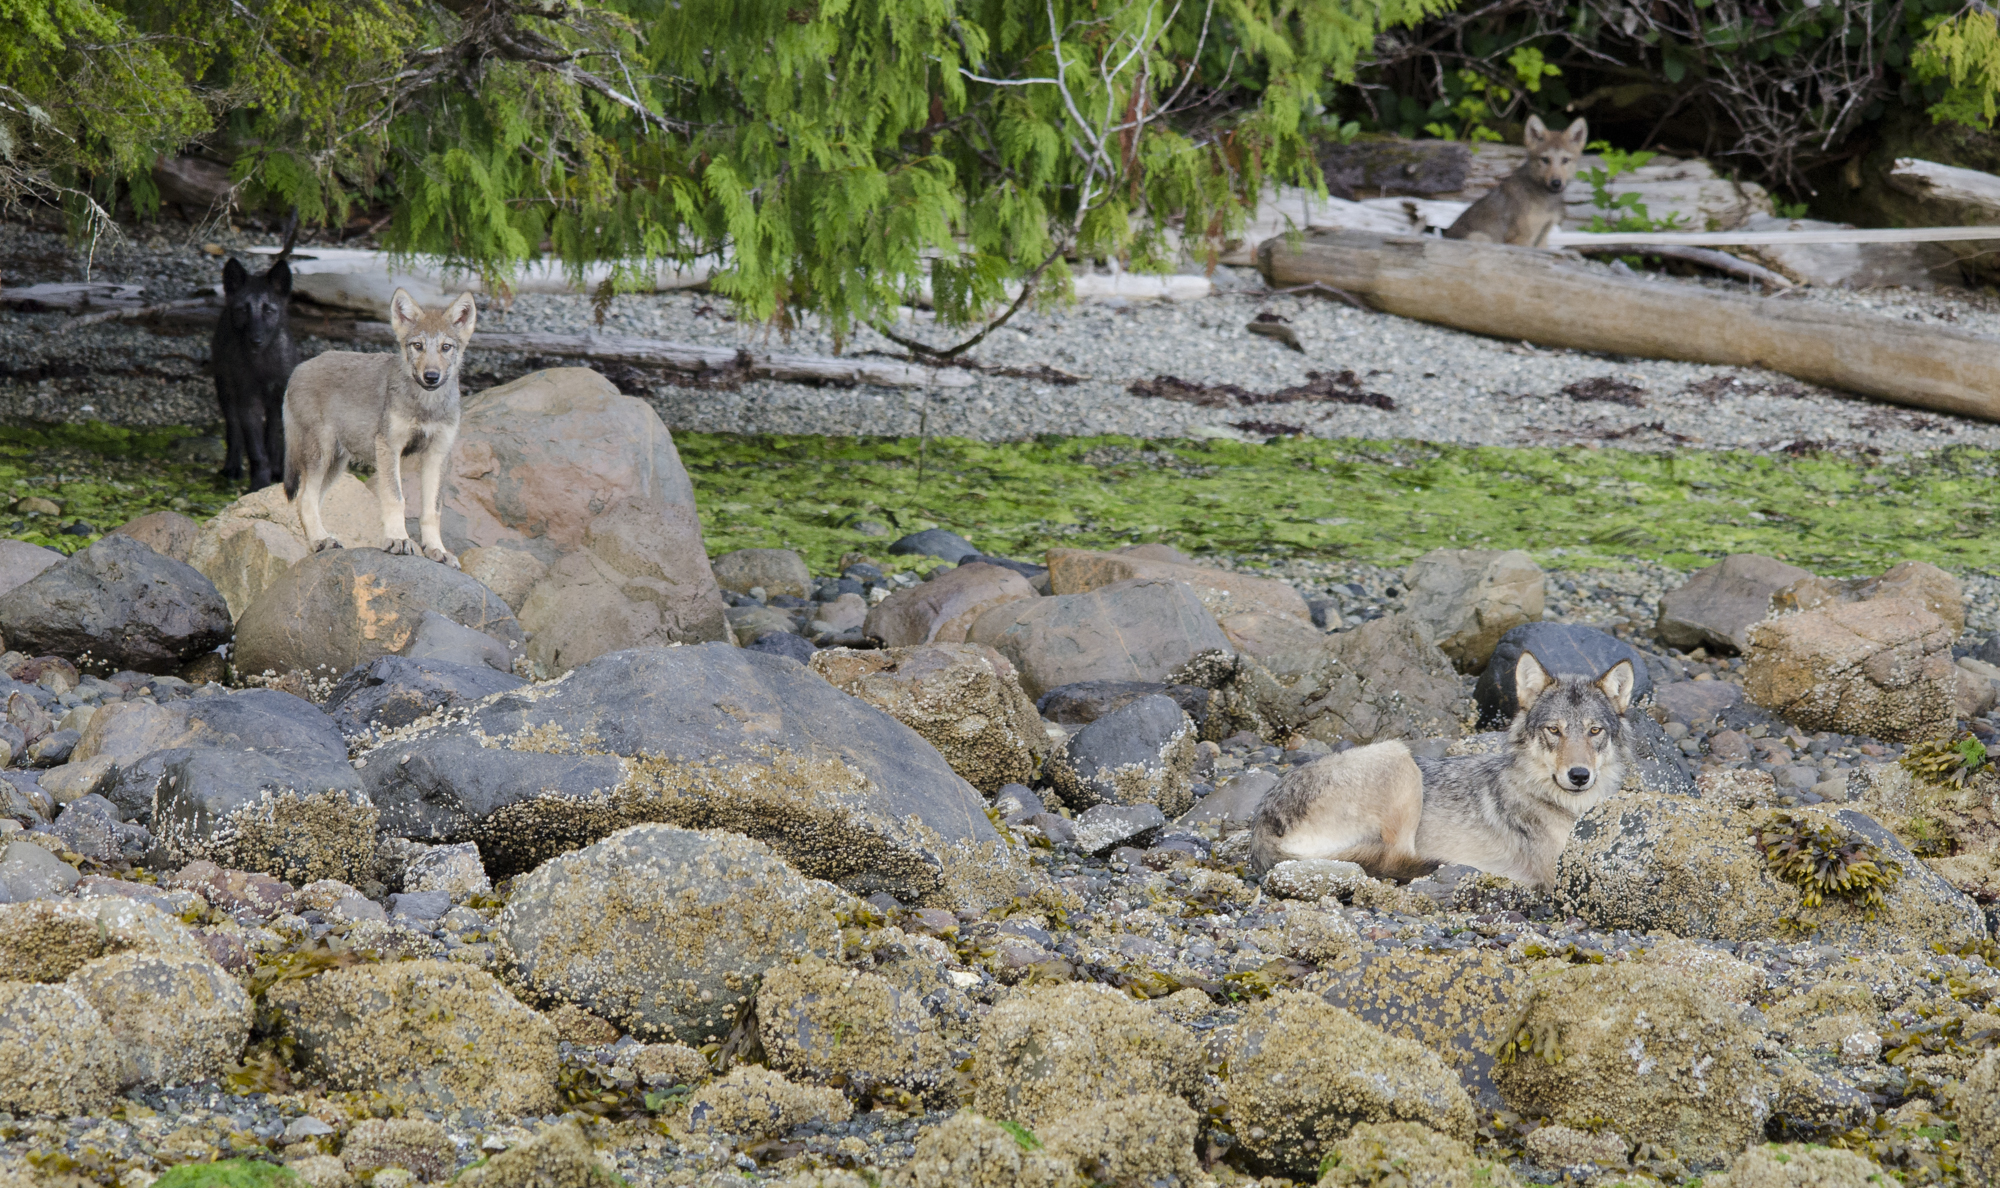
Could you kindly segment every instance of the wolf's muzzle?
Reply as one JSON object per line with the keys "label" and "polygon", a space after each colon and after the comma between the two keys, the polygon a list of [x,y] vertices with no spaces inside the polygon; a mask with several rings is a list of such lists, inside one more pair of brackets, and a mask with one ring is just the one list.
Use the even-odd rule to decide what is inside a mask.
{"label": "wolf's muzzle", "polygon": [[1594,781],[1594,774],[1590,768],[1582,766],[1574,766],[1562,773],[1561,782],[1572,791],[1580,791],[1587,790]]}
{"label": "wolf's muzzle", "polygon": [[422,375],[420,381],[427,390],[434,390],[442,383],[443,375],[441,371],[435,370],[427,370]]}
{"label": "wolf's muzzle", "polygon": [[1546,183],[1550,193],[1562,193],[1566,188],[1566,181],[1555,179],[1551,179]]}

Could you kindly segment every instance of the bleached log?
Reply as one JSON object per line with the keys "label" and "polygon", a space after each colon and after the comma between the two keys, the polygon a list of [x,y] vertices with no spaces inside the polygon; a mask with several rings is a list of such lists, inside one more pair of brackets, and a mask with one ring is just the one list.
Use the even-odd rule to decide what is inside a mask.
{"label": "bleached log", "polygon": [[[757,354],[724,347],[711,347],[638,337],[591,334],[573,335],[538,332],[479,332],[472,338],[471,349],[533,355],[548,355],[658,367],[697,374],[738,372],[747,378],[903,387],[961,388],[974,383],[973,373],[963,368],[923,366],[892,360],[863,357],[843,358],[790,354]],[[353,329],[356,340],[385,343],[395,341],[388,323],[358,322]]]}
{"label": "bleached log", "polygon": [[1887,179],[1891,187],[1916,197],[1930,199],[1969,208],[1968,213],[1986,212],[1995,222],[2000,223],[2000,178],[1988,173],[1912,158],[1899,158],[1894,162]]}
{"label": "bleached log", "polygon": [[1813,383],[1911,406],[2000,421],[2000,340],[1948,328],[1811,305],[1714,292],[1699,287],[1604,276],[1556,253],[1424,236],[1385,236],[1354,232],[1314,232],[1295,245],[1283,237],[1266,241],[1259,263],[1272,287],[1318,282],[1356,294],[1383,311],[1510,340],[1663,359],[1774,370]]}
{"label": "bleached log", "polygon": [[75,312],[135,307],[141,304],[142,286],[104,282],[85,282],[81,283],[46,283],[13,288],[0,289],[0,306],[34,312],[49,311]]}
{"label": "bleached log", "polygon": [[[1644,254],[1691,263],[1757,283],[1770,292],[1795,287],[1790,279],[1761,265],[1724,252],[1699,247],[1667,245],[1645,248]],[[1624,248],[1599,245],[1577,249],[1585,253],[1624,254]]]}

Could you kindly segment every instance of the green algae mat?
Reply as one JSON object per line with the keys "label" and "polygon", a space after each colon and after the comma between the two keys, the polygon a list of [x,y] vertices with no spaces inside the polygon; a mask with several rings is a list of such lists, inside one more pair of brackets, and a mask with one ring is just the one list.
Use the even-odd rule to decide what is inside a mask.
{"label": "green algae mat", "polygon": [[1050,546],[1098,547],[1161,539],[1188,551],[1316,557],[1397,565],[1436,548],[1520,548],[1554,569],[1652,559],[1685,569],[1733,552],[1762,552],[1828,575],[1878,571],[1896,559],[1926,560],[1952,570],[1990,570],[2000,563],[2000,533],[1993,522],[2000,454],[1959,449],[1891,462],[1840,455],[1770,456],[1689,450],[1654,455],[1613,449],[1464,447],[1354,440],[1281,439],[1268,443],[1046,437],[1031,443],[677,434],[676,439],[694,481],[708,548],[790,547],[804,554],[816,572],[826,572],[845,550],[869,551],[853,525],[871,519],[899,533],[937,524],[959,532],[987,552],[1033,559]]}
{"label": "green algae mat", "polygon": [[[1191,552],[1310,557],[1396,565],[1437,547],[1521,548],[1552,569],[1612,565],[1643,559],[1692,568],[1731,552],[1762,552],[1826,574],[1874,572],[1899,559],[1927,560],[1952,570],[1996,571],[2000,555],[1994,512],[2000,493],[2000,453],[1963,448],[1895,459],[1829,453],[1796,457],[1688,450],[1652,454],[1613,449],[1465,447],[1354,440],[1277,439],[1270,443],[1045,437],[1031,442],[678,434],[675,439],[694,483],[709,550],[783,546],[801,551],[816,572],[828,572],[849,550],[877,555],[893,536],[931,526],[950,527],[988,552],[1034,559],[1050,546],[1102,547],[1159,539]],[[132,517],[166,507],[202,519],[235,497],[208,461],[190,460],[189,438],[215,433],[214,427],[133,430],[90,424],[0,428],[0,533],[71,552]],[[57,515],[23,510],[38,498],[61,506]]]}

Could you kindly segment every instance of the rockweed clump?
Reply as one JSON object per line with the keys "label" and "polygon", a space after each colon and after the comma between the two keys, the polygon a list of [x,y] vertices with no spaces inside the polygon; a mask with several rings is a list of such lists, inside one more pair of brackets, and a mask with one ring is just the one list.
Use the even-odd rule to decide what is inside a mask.
{"label": "rockweed clump", "polygon": [[1752,837],[1773,876],[1798,888],[1804,912],[1790,922],[1794,929],[1808,934],[1819,927],[1815,913],[1829,898],[1861,907],[1869,920],[1884,906],[1883,890],[1893,885],[1902,873],[1901,863],[1885,858],[1874,844],[1846,837],[1826,824],[1814,825],[1785,813],[1772,814]]}

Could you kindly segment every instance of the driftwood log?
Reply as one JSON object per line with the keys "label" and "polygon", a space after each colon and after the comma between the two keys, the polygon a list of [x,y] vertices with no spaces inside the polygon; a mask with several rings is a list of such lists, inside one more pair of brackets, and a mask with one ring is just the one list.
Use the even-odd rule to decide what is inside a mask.
{"label": "driftwood log", "polygon": [[[723,347],[708,347],[647,338],[591,334],[571,335],[537,332],[480,332],[474,333],[472,348],[530,355],[550,355],[664,368],[693,373],[735,373],[746,378],[888,386],[957,388],[973,385],[974,373],[962,368],[922,366],[902,361],[865,357],[831,357],[785,354],[759,354]],[[357,340],[386,343],[395,341],[388,323],[357,322],[353,331]]]}
{"label": "driftwood log", "polygon": [[1492,336],[1544,345],[1729,366],[1766,368],[1809,382],[1916,407],[2000,421],[2000,341],[1964,331],[1797,303],[1719,293],[1669,282],[1607,277],[1548,251],[1422,236],[1388,236],[1357,232],[1312,232],[1295,243],[1276,237],[1260,247],[1260,266],[1272,287],[1319,283],[1357,294],[1382,311]]}

